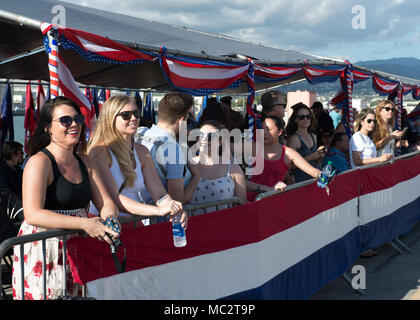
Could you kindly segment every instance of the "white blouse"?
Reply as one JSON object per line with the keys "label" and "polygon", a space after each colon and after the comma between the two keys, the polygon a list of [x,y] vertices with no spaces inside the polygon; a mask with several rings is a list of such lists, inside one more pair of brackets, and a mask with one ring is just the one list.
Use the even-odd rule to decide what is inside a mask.
{"label": "white blouse", "polygon": [[350,140],[349,147],[349,155],[351,166],[352,168],[356,168],[358,166],[354,164],[352,152],[355,151],[361,152],[361,159],[368,159],[377,157],[377,150],[375,145],[371,139],[370,137],[364,135],[359,131],[354,134]]}

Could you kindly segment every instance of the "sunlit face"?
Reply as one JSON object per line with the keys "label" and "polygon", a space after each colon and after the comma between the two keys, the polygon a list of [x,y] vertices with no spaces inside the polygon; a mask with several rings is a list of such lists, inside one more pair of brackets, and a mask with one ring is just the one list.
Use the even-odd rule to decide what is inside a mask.
{"label": "sunlit face", "polygon": [[298,127],[302,127],[307,128],[310,126],[311,122],[311,112],[304,108],[301,108],[297,113],[296,119],[295,120],[298,126]]}
{"label": "sunlit face", "polygon": [[198,138],[198,148],[201,154],[202,152],[209,154],[214,150],[217,151],[222,143],[219,130],[211,125],[203,125],[200,129],[200,135]]}
{"label": "sunlit face", "polygon": [[264,143],[268,143],[277,142],[282,132],[282,130],[277,127],[275,121],[269,118],[268,118],[266,119],[265,119],[262,125],[262,127],[264,131]]}
{"label": "sunlit face", "polygon": [[82,129],[82,125],[77,123],[73,120],[70,126],[66,127],[60,122],[60,118],[68,116],[74,119],[75,116],[78,115],[77,111],[71,106],[63,104],[62,105],[58,105],[54,108],[52,116],[52,121],[50,127],[46,130],[50,133],[51,141],[57,143],[64,145],[73,146],[79,143],[81,133]]}
{"label": "sunlit face", "polygon": [[115,120],[115,126],[118,131],[124,136],[131,136],[136,133],[137,129],[139,125],[140,117],[140,112],[137,107],[129,103],[124,106],[118,113]]}
{"label": "sunlit face", "polygon": [[368,114],[364,120],[363,121],[361,126],[369,132],[374,130],[376,123],[376,118],[374,114]]}
{"label": "sunlit face", "polygon": [[395,109],[394,108],[391,104],[388,104],[381,108],[380,113],[381,118],[387,123],[394,117],[394,113]]}

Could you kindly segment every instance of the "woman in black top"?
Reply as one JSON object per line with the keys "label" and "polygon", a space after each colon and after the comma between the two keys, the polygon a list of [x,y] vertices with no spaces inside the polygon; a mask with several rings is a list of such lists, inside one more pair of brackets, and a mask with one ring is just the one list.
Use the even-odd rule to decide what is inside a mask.
{"label": "woman in black top", "polygon": [[[287,138],[287,146],[295,150],[310,164],[314,167],[317,167],[317,163],[321,161],[324,156],[325,152],[323,149],[317,150],[317,137],[312,131],[313,119],[313,115],[309,107],[302,103],[298,103],[291,107],[293,112],[289,119],[285,130]],[[295,179],[295,183],[314,178],[298,168],[293,168],[291,171]]]}
{"label": "woman in black top", "polygon": [[[86,144],[84,118],[78,105],[63,96],[48,101],[41,110],[36,130],[30,142],[29,151],[30,158],[25,167],[23,175],[22,197],[25,220],[22,224],[19,235],[29,234],[57,228],[84,230],[89,236],[112,243],[105,233],[117,236],[115,232],[102,224],[99,217],[95,218],[87,218],[88,203],[92,200],[97,208],[101,208],[100,214],[103,219],[111,216],[118,217],[118,210],[98,176],[94,163],[85,154]],[[42,252],[40,243],[33,242],[24,246],[24,266],[25,294],[22,298],[21,285],[21,276],[19,247],[15,247],[15,253],[13,279],[13,291],[14,299],[43,299]],[[47,299],[53,299],[68,292],[62,292],[63,284],[61,246],[59,239],[55,238],[46,240],[47,262],[46,272],[47,280]],[[72,289],[68,284],[67,288]]]}

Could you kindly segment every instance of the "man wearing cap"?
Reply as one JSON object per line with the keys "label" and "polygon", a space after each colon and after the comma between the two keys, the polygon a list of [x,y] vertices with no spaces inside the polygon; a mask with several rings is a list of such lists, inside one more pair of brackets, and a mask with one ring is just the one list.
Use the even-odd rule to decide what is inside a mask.
{"label": "man wearing cap", "polygon": [[283,95],[279,90],[272,90],[265,92],[261,97],[261,104],[263,108],[262,110],[263,116],[273,115],[277,116],[282,119],[284,118],[286,105]]}

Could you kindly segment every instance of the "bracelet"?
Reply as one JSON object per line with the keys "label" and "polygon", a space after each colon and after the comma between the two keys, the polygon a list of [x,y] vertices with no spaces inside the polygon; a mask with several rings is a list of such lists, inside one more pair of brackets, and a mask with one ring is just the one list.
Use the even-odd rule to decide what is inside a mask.
{"label": "bracelet", "polygon": [[161,197],[156,201],[156,205],[157,205],[162,201],[168,197],[168,194],[166,194]]}

